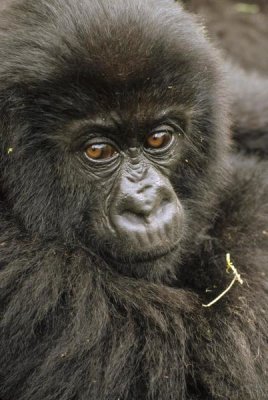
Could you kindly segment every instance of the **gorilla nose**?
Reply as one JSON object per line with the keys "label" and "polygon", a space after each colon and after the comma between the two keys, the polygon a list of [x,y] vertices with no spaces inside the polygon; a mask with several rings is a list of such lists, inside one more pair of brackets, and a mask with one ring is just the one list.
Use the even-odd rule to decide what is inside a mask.
{"label": "gorilla nose", "polygon": [[127,196],[121,210],[121,215],[130,220],[134,223],[141,224],[152,224],[158,220],[167,211],[166,207],[169,202],[168,198],[165,198],[163,194],[159,193],[154,193],[148,187],[147,190],[137,192],[131,195]]}
{"label": "gorilla nose", "polygon": [[129,186],[127,193],[123,191],[118,202],[115,206],[113,220],[115,229],[128,240],[136,239],[143,245],[157,245],[162,244],[174,239],[174,225],[178,226],[179,210],[177,199],[173,192],[164,186],[155,184],[155,183],[140,185],[140,186],[134,184],[131,191]]}

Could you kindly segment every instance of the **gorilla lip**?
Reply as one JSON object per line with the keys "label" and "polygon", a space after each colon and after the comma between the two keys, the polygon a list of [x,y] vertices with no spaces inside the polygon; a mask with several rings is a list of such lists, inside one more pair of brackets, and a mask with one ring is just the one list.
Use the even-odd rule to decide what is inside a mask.
{"label": "gorilla lip", "polygon": [[107,254],[105,255],[110,257],[109,258],[113,257],[113,261],[118,263],[123,264],[127,262],[131,264],[141,264],[155,261],[173,253],[178,247],[180,241],[178,241],[172,246],[167,247],[164,251],[149,251],[135,255],[127,257],[115,257],[114,258],[112,254]]}

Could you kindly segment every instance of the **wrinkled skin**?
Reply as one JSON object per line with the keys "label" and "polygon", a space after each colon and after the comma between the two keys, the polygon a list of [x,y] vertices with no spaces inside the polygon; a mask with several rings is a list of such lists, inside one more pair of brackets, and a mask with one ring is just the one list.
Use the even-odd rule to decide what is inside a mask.
{"label": "wrinkled skin", "polygon": [[[192,18],[173,2],[166,0],[99,1],[43,0],[37,2],[21,1],[1,15],[0,23],[0,82],[1,186],[0,272],[1,286],[0,400],[102,400],[106,399],[141,400],[207,400],[226,399],[265,400],[267,392],[267,286],[265,280],[267,269],[267,162],[252,155],[246,156],[232,150],[230,126],[231,122],[220,59]],[[227,287],[233,277],[225,272],[227,252],[244,280],[244,285],[237,284],[212,308],[203,307]]]}

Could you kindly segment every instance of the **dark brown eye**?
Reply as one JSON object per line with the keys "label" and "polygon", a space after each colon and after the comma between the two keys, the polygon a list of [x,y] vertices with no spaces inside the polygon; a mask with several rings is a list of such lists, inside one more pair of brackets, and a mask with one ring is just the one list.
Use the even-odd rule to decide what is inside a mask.
{"label": "dark brown eye", "polygon": [[151,149],[159,149],[167,147],[168,145],[171,141],[173,136],[172,135],[172,134],[166,131],[162,131],[164,132],[158,132],[154,133],[147,137],[145,145],[146,148]]}
{"label": "dark brown eye", "polygon": [[114,157],[117,153],[116,149],[111,145],[109,144],[103,143],[99,143],[101,144],[93,144],[87,147],[86,151],[85,152],[88,158],[92,160],[107,160]]}

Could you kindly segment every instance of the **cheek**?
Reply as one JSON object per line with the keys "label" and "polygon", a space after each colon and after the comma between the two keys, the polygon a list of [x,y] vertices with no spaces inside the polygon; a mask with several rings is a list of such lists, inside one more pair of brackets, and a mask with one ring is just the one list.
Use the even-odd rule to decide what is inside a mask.
{"label": "cheek", "polygon": [[91,185],[88,191],[85,195],[85,201],[80,202],[80,210],[79,212],[81,221],[79,226],[80,236],[83,235],[86,242],[91,243],[91,245],[101,247],[106,243],[110,242],[112,237],[114,240],[115,233],[113,230],[110,219],[110,209],[114,198],[111,193],[111,186],[108,181],[105,185],[101,184]]}

